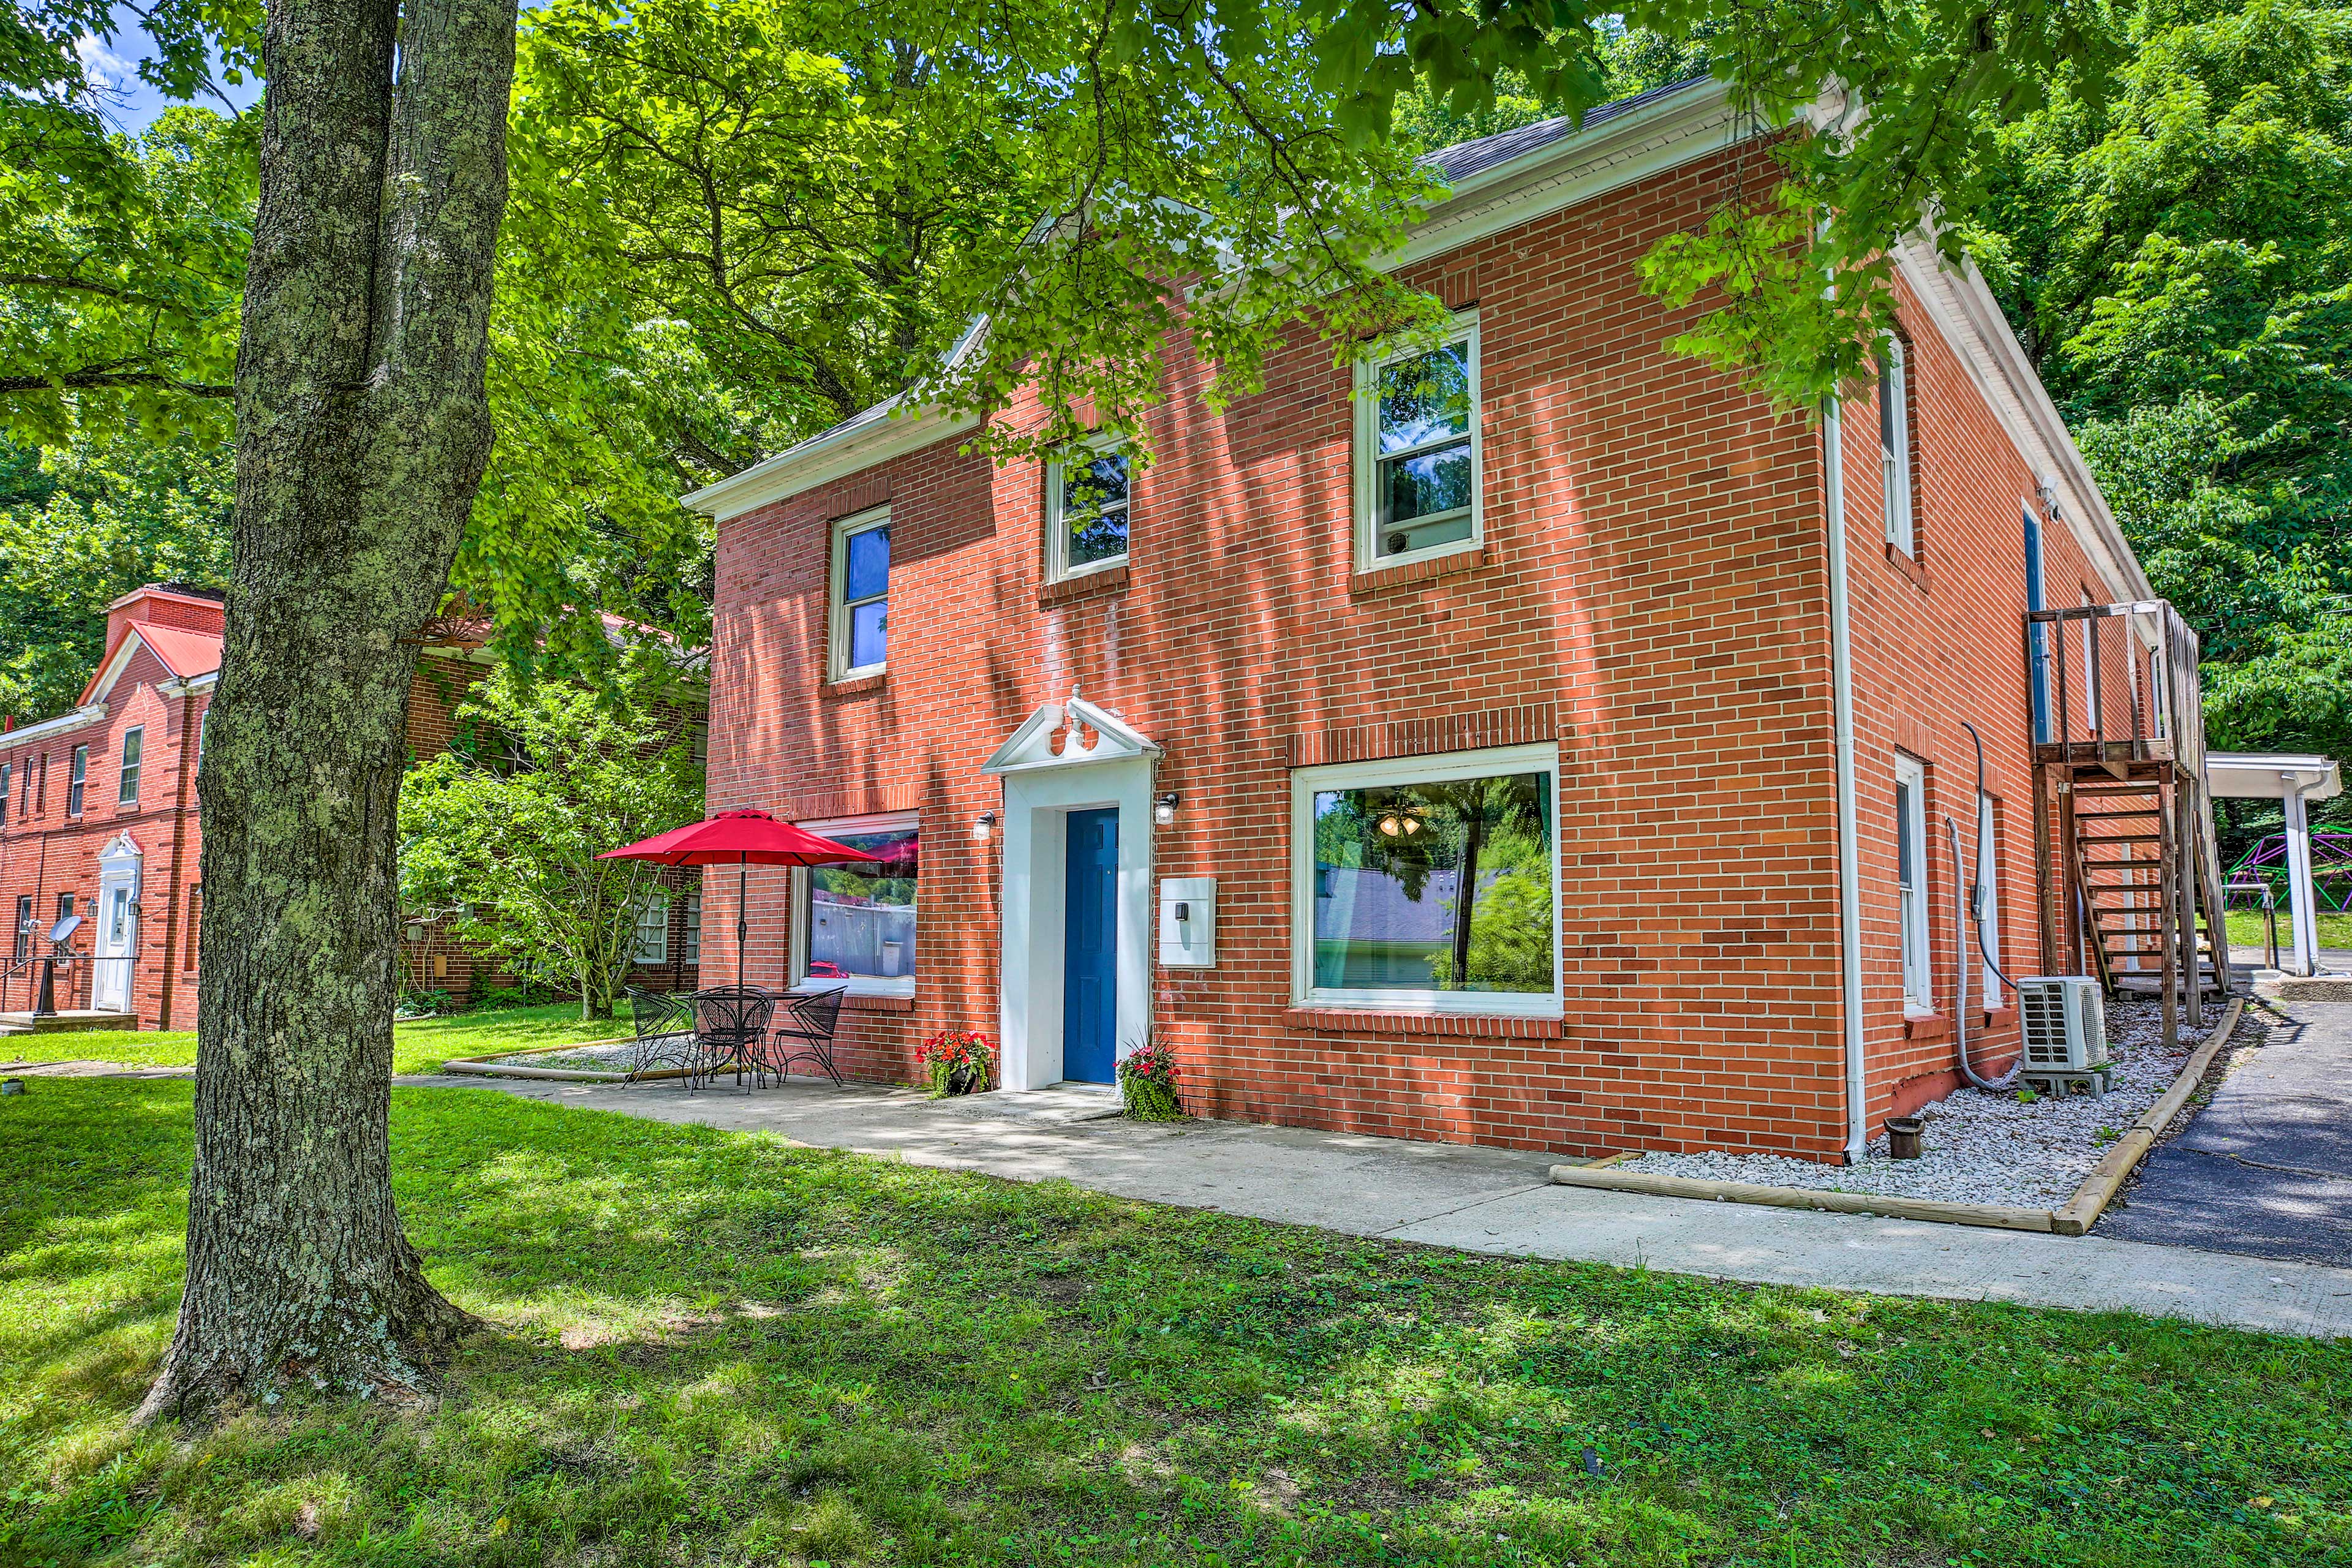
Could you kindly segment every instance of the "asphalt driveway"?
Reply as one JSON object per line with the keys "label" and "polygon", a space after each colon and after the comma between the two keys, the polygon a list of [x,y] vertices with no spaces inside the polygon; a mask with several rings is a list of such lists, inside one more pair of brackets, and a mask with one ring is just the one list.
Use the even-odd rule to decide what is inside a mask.
{"label": "asphalt driveway", "polygon": [[2266,1026],[2261,1045],[2239,1058],[2187,1131],[2152,1151],[2121,1208],[2111,1210],[2097,1228],[2100,1236],[2273,1258],[2352,1266],[2352,1003],[2289,1001],[2256,1005],[2246,1023]]}

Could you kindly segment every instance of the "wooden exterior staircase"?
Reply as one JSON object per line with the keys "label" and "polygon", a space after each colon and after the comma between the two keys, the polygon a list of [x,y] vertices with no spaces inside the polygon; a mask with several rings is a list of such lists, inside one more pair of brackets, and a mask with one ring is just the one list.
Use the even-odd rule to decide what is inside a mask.
{"label": "wooden exterior staircase", "polygon": [[2148,601],[2026,614],[2027,661],[2034,704],[2034,811],[2043,973],[2095,975],[2111,996],[2154,994],[2163,1001],[2165,1039],[2174,1041],[2183,1013],[2191,1027],[2203,1026],[2203,1001],[2229,989],[2226,939],[2219,924],[2221,878],[2204,775],[2197,638],[2168,602]]}

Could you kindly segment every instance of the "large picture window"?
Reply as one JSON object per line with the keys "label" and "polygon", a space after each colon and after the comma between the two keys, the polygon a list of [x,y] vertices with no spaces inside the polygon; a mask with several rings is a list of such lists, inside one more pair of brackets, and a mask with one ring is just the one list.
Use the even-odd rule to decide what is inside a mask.
{"label": "large picture window", "polygon": [[1475,317],[1457,321],[1458,336],[1434,348],[1421,348],[1360,365],[1357,401],[1357,563],[1360,570],[1406,558],[1467,548],[1481,537],[1478,338]]}
{"label": "large picture window", "polygon": [[795,984],[837,985],[860,994],[912,995],[915,988],[919,828],[917,816],[910,815],[798,824],[813,833],[881,858],[878,864],[855,863],[795,870],[792,967]]}
{"label": "large picture window", "polygon": [[832,550],[829,630],[831,678],[839,680],[883,672],[887,660],[890,560],[890,517],[887,509],[840,521],[835,525]]}
{"label": "large picture window", "polygon": [[1295,994],[1308,1005],[1413,1011],[1558,1016],[1560,1010],[1556,812],[1557,751],[1549,745],[1303,770],[1292,774]]}
{"label": "large picture window", "polygon": [[1129,467],[1127,454],[1095,445],[1073,450],[1047,464],[1045,564],[1049,582],[1114,568],[1126,563],[1129,549]]}

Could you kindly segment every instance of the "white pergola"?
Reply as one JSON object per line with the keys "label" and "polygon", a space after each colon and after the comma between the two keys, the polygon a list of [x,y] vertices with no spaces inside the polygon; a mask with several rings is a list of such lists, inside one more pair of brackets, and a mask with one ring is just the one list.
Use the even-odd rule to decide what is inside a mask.
{"label": "white pergola", "polygon": [[2284,804],[2294,955],[2284,963],[2286,973],[2306,977],[2318,972],[2315,909],[2306,804],[2336,796],[2343,790],[2337,763],[2316,755],[2209,752],[2205,755],[2208,789],[2214,797],[2278,799]]}

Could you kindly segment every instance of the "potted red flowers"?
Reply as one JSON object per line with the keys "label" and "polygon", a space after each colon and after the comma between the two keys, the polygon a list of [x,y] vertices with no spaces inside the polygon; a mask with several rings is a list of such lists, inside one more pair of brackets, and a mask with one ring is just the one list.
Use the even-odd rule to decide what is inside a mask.
{"label": "potted red flowers", "polygon": [[1181,1119],[1184,1114],[1175,1090],[1176,1063],[1167,1046],[1147,1038],[1118,1063],[1117,1073],[1128,1118],[1143,1121],[1170,1121]]}
{"label": "potted red flowers", "polygon": [[957,1029],[936,1032],[919,1047],[918,1058],[928,1068],[934,1098],[981,1092],[989,1087],[995,1048],[992,1038],[977,1031]]}

